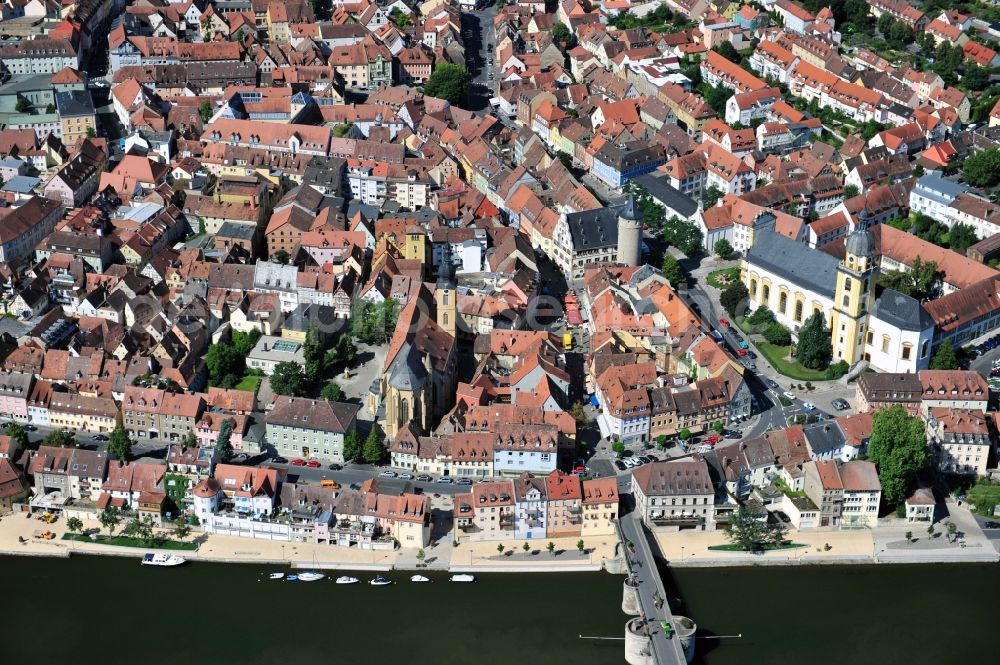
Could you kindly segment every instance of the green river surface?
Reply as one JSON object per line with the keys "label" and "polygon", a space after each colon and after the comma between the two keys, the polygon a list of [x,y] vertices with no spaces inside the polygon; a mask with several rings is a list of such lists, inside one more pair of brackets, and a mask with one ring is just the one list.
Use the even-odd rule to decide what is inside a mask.
{"label": "green river surface", "polygon": [[[446,575],[427,573],[433,584],[414,584],[406,572],[389,573],[393,586],[372,587],[365,583],[374,573],[354,573],[363,584],[336,585],[329,579],[312,583],[269,581],[266,574],[281,568],[192,562],[179,568],[144,568],[134,559],[75,556],[70,559],[0,557],[0,578],[7,607],[0,643],[0,664],[42,663],[87,665],[369,663],[504,665],[624,663],[623,642],[584,640],[578,636],[622,637],[626,618],[621,611],[621,577],[602,573],[478,574],[476,584],[449,584]],[[698,621],[700,636],[743,634],[743,639],[698,640],[698,662],[707,665],[807,664],[812,665],[971,664],[1000,662],[994,634],[1000,567],[989,565],[930,566],[832,566],[670,570],[665,580],[671,594],[683,597],[683,612]]]}

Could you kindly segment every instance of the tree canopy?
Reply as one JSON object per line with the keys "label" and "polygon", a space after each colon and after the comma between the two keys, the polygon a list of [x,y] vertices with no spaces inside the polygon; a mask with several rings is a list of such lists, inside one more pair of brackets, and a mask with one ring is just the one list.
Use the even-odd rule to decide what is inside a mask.
{"label": "tree canopy", "polygon": [[884,501],[890,506],[899,505],[908,497],[917,472],[924,467],[928,459],[926,444],[926,431],[923,423],[918,417],[910,416],[902,406],[895,405],[874,412],[872,430],[868,448],[868,457],[878,468]]}
{"label": "tree canopy", "polygon": [[941,370],[951,370],[958,369],[958,361],[951,341],[946,339],[941,344],[936,351],[933,356],[930,363],[930,369]]}
{"label": "tree canopy", "polygon": [[745,285],[741,282],[737,282],[724,289],[720,296],[720,303],[729,314],[731,316],[736,316],[738,309],[749,297],[749,293]]}
{"label": "tree canopy", "polygon": [[234,451],[231,442],[231,437],[233,430],[233,422],[230,418],[226,418],[222,422],[219,433],[216,440],[216,448],[220,461],[227,462],[232,459]]}
{"label": "tree canopy", "polygon": [[352,428],[345,436],[343,445],[342,456],[347,461],[361,459],[363,454],[363,445],[356,428]]}
{"label": "tree canopy", "polygon": [[345,396],[343,389],[335,381],[331,381],[321,390],[321,397],[327,401],[336,402],[340,402],[344,400]]}
{"label": "tree canopy", "polygon": [[388,298],[380,303],[375,303],[363,300],[357,300],[351,317],[351,332],[354,337],[363,342],[371,344],[381,344],[389,340],[393,334],[398,316],[397,304],[394,299]]}
{"label": "tree canopy", "polygon": [[667,252],[664,257],[662,268],[663,275],[668,279],[671,285],[675,288],[686,283],[686,277],[684,272],[676,258]]}
{"label": "tree canopy", "polygon": [[753,552],[762,550],[769,545],[780,545],[785,539],[786,529],[782,523],[768,524],[767,515],[763,508],[751,506],[741,506],[731,515],[729,527],[726,531],[726,535],[729,540],[743,550]]}
{"label": "tree canopy", "polygon": [[965,160],[962,167],[964,180],[969,184],[976,187],[991,187],[1000,182],[1000,149],[994,148],[989,148],[971,153]]}
{"label": "tree canopy", "polygon": [[383,461],[386,455],[386,449],[384,441],[378,432],[374,424],[364,442],[362,454],[365,461],[370,464],[377,464]]}
{"label": "tree canopy", "polygon": [[895,271],[887,271],[879,275],[878,284],[883,287],[891,289],[920,300],[927,298],[935,292],[940,274],[935,261],[925,261],[917,256],[909,270]]}
{"label": "tree canopy", "polygon": [[305,394],[307,381],[301,366],[295,362],[285,361],[277,364],[269,380],[271,388],[275,394],[290,396],[301,396]]}
{"label": "tree canopy", "polygon": [[12,439],[17,447],[23,450],[29,445],[29,438],[27,433],[23,427],[18,423],[14,422],[10,422],[4,429],[4,434]]}
{"label": "tree canopy", "polygon": [[787,346],[791,344],[791,334],[787,327],[775,321],[768,325],[763,332],[764,338],[771,344],[778,346]]}
{"label": "tree canopy", "polygon": [[798,361],[805,367],[812,369],[824,369],[829,366],[832,356],[832,345],[830,332],[825,326],[825,320],[822,312],[815,312],[806,321],[798,333],[797,355]]}
{"label": "tree canopy", "polygon": [[442,63],[437,65],[424,86],[424,94],[446,100],[453,104],[458,104],[464,99],[467,89],[473,79],[464,66],[452,63]]}
{"label": "tree canopy", "polygon": [[109,453],[122,462],[128,462],[131,455],[132,442],[125,427],[119,423],[112,432],[109,438],[107,449]]}
{"label": "tree canopy", "polygon": [[715,254],[719,257],[725,259],[732,255],[734,251],[734,249],[729,241],[723,238],[716,242],[713,249]]}

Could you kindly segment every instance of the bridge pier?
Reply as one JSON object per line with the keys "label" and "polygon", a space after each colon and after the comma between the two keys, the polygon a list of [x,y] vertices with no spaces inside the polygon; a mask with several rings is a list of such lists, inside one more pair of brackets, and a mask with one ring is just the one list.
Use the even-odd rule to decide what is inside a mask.
{"label": "bridge pier", "polygon": [[623,613],[633,616],[637,616],[641,614],[641,604],[639,596],[639,584],[632,576],[628,576],[623,583],[623,592],[622,609]]}
{"label": "bridge pier", "polygon": [[683,649],[686,661],[690,663],[694,659],[695,651],[695,636],[697,629],[697,625],[694,621],[687,617],[678,615],[674,615],[674,620],[673,624],[676,630],[676,636],[679,640]]}
{"label": "bridge pier", "polygon": [[652,648],[652,639],[649,634],[646,621],[638,618],[632,618],[625,625],[625,660],[630,665],[657,665]]}

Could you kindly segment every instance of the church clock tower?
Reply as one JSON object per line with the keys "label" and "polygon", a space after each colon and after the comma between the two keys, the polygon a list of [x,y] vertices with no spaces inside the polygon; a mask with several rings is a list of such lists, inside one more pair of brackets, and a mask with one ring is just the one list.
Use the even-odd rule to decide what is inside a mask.
{"label": "church clock tower", "polygon": [[857,229],[850,234],[846,241],[846,254],[838,269],[831,325],[833,361],[844,360],[850,365],[854,365],[862,356],[869,317],[874,304],[875,284],[879,271],[874,262],[874,238],[863,221]]}

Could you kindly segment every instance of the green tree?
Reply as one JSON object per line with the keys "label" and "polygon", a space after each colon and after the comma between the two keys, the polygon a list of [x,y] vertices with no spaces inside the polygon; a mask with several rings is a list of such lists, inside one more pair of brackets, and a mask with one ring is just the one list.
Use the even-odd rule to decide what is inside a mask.
{"label": "green tree", "polygon": [[712,48],[717,53],[735,64],[740,64],[740,56],[736,49],[731,42],[725,41]]}
{"label": "green tree", "polygon": [[472,81],[472,77],[463,66],[452,63],[442,63],[437,65],[424,86],[424,93],[429,96],[447,100],[452,104],[458,105],[464,98],[467,90]]}
{"label": "green tree", "polygon": [[727,538],[734,544],[744,551],[754,552],[763,550],[767,545],[777,545],[783,541],[785,533],[784,526],[780,524],[768,525],[766,513],[762,508],[751,506],[741,506],[731,515],[729,528],[725,531]]}
{"label": "green tree", "polygon": [[849,199],[855,197],[859,195],[859,191],[857,185],[847,185],[844,189],[844,195],[845,199]]}
{"label": "green tree", "polygon": [[215,385],[220,385],[226,376],[240,376],[245,369],[245,362],[246,354],[241,353],[232,345],[227,343],[211,344],[204,356],[205,365],[209,375],[210,382]]}
{"label": "green tree", "polygon": [[676,258],[668,252],[665,254],[661,268],[663,275],[670,283],[675,288],[686,284],[687,280],[686,276],[684,272]]}
{"label": "green tree", "polygon": [[964,76],[962,76],[961,84],[968,92],[981,92],[989,85],[990,77],[990,70],[976,64],[970,63],[965,66]]}
{"label": "green tree", "polygon": [[356,301],[351,318],[351,334],[362,342],[372,344],[382,344],[388,341],[393,334],[398,316],[397,303],[394,299],[389,298],[380,303],[374,303],[362,300]]}
{"label": "green tree", "polygon": [[271,259],[275,262],[280,264],[287,265],[291,258],[288,252],[284,250],[278,250],[271,255]]}
{"label": "green tree", "polygon": [[25,98],[18,96],[16,100],[15,107],[16,112],[21,113],[25,113],[31,110],[32,106],[30,102]]}
{"label": "green tree", "polygon": [[622,441],[616,440],[612,442],[612,450],[615,454],[619,458],[623,456],[625,451],[625,445]]}
{"label": "green tree", "polygon": [[713,185],[704,190],[702,197],[703,203],[703,208],[706,210],[715,206],[718,201],[723,197],[724,193],[719,189]]}
{"label": "green tree", "polygon": [[555,547],[555,543],[551,541],[547,544],[546,548],[550,554],[554,555]]}
{"label": "green tree", "polygon": [[48,434],[43,442],[47,445],[59,447],[68,447],[76,445],[76,442],[73,434],[64,430],[54,430]]}
{"label": "green tree", "polygon": [[320,396],[324,399],[331,402],[342,402],[345,398],[345,394],[342,388],[335,381],[331,381],[321,391]]}
{"label": "green tree", "polygon": [[284,361],[277,364],[269,379],[271,388],[275,394],[289,396],[301,396],[305,394],[306,380],[301,367],[298,363],[290,361]]}
{"label": "green tree", "polygon": [[924,261],[919,255],[913,262],[910,269],[901,271],[887,271],[879,275],[878,284],[884,288],[888,288],[918,299],[924,299],[932,295],[936,290],[940,275],[935,261]]}
{"label": "green tree", "polygon": [[102,527],[108,529],[109,535],[113,537],[115,530],[121,522],[121,514],[118,508],[111,506],[102,511],[98,516],[98,520],[102,526]]}
{"label": "green tree", "polygon": [[198,108],[200,116],[205,123],[209,122],[209,121],[213,115],[213,110],[212,105],[208,100],[201,102]]}
{"label": "green tree", "polygon": [[234,452],[231,442],[231,437],[233,429],[233,419],[227,418],[222,421],[215,445],[217,451],[218,457],[223,463],[228,462],[232,459]]}
{"label": "green tree", "polygon": [[386,449],[384,441],[380,436],[374,423],[364,443],[363,450],[363,456],[366,463],[371,464],[378,464],[382,462],[386,455]]}
{"label": "green tree", "polygon": [[805,323],[799,331],[797,349],[798,360],[804,366],[811,369],[824,369],[829,366],[832,356],[832,345],[830,332],[825,326],[825,321],[822,312],[816,312],[805,321]]}
{"label": "green tree", "polygon": [[902,406],[895,405],[875,411],[873,418],[872,429],[868,449],[868,457],[878,468],[884,501],[890,506],[895,506],[903,502],[909,494],[917,472],[924,467],[928,459],[926,444],[926,431],[923,423],[918,417],[910,416]]}
{"label": "green tree", "polygon": [[188,523],[182,522],[175,525],[172,530],[172,535],[179,540],[183,540],[187,538],[192,531],[192,528]]}
{"label": "green tree", "polygon": [[573,48],[576,44],[576,38],[572,31],[564,24],[560,22],[555,23],[550,31],[553,41],[563,44],[568,49]]}
{"label": "green tree", "polygon": [[68,530],[72,533],[76,533],[81,531],[83,527],[83,522],[79,518],[75,517],[71,517],[67,519],[66,525]]}
{"label": "green tree", "polygon": [[421,548],[416,554],[416,557],[419,562],[423,562],[426,557],[426,554],[425,550]]}
{"label": "green tree", "polygon": [[721,435],[725,430],[725,426],[720,420],[712,424],[712,428],[716,433]]}
{"label": "green tree", "polygon": [[925,168],[920,164],[916,164],[913,169],[912,174],[914,178],[918,178],[922,177],[925,173]]}
{"label": "green tree", "polygon": [[184,434],[181,440],[182,445],[186,447],[194,447],[198,445],[198,441],[197,437],[194,432],[190,430]]}
{"label": "green tree", "polygon": [[97,135],[95,128],[93,127],[88,126],[86,129],[86,137],[89,138],[95,138]]}
{"label": "green tree", "polygon": [[51,103],[49,103],[46,107],[46,113],[49,114],[53,114],[57,112],[57,109],[55,105]]}
{"label": "green tree", "polygon": [[720,295],[720,303],[730,316],[735,316],[739,308],[749,298],[749,293],[745,285],[741,282],[737,282],[727,287]]}
{"label": "green tree", "polygon": [[717,256],[723,259],[730,257],[735,250],[727,239],[723,238],[716,242],[713,248],[714,251]]}
{"label": "green tree", "polygon": [[257,329],[252,329],[246,333],[239,331],[232,332],[232,347],[240,357],[245,358],[252,350],[262,335],[261,331]]}
{"label": "green tree", "polygon": [[948,247],[957,252],[964,253],[966,249],[980,240],[974,230],[969,224],[957,223],[948,230]]}
{"label": "green tree", "polygon": [[334,136],[340,138],[345,136],[353,127],[353,123],[346,123],[344,124],[338,124],[333,128],[333,132]]}
{"label": "green tree", "polygon": [[577,542],[577,548],[580,553],[584,553],[585,548],[585,544],[583,540],[582,539]]}
{"label": "green tree", "polygon": [[29,438],[27,433],[21,425],[15,422],[11,422],[4,428],[4,434],[11,438],[16,448],[23,450],[29,445]]}
{"label": "green tree", "polygon": [[991,187],[1000,182],[1000,151],[996,148],[989,148],[973,152],[963,161],[963,177],[967,183],[975,187]]}
{"label": "green tree", "polygon": [[760,306],[751,313],[747,320],[748,323],[753,326],[764,326],[775,322],[775,315],[767,306]]}
{"label": "green tree", "polygon": [[930,363],[930,368],[937,370],[951,370],[958,369],[958,364],[955,352],[951,341],[946,339],[941,344],[936,351],[933,356]]}
{"label": "green tree", "polygon": [[110,435],[107,447],[108,453],[114,456],[114,458],[122,462],[128,462],[130,458],[132,443],[127,431],[122,424],[118,424]]}
{"label": "green tree", "polygon": [[526,553],[530,551],[530,545],[528,542],[524,542],[522,548]]}
{"label": "green tree", "polygon": [[578,401],[573,403],[570,411],[578,425],[583,425],[587,423],[589,419],[585,411],[584,404]]}
{"label": "green tree", "polygon": [[412,21],[410,15],[402,11],[397,7],[393,7],[393,8],[389,15],[391,21],[400,28],[405,28],[411,25]]}
{"label": "green tree", "polygon": [[303,344],[303,354],[305,363],[304,370],[305,379],[309,382],[315,382],[324,370],[325,352],[321,343],[317,332],[314,326],[310,325],[306,333],[305,340]]}
{"label": "green tree", "polygon": [[505,548],[504,544],[500,543],[499,543],[496,548],[499,554],[503,554]]}
{"label": "green tree", "polygon": [[344,437],[343,450],[342,454],[344,459],[348,461],[361,459],[363,454],[363,447],[362,442],[356,428],[352,428]]}
{"label": "green tree", "polygon": [[913,30],[905,23],[896,19],[890,28],[888,36],[892,42],[901,46],[913,42]]}
{"label": "green tree", "polygon": [[685,428],[678,433],[678,437],[685,442],[689,440],[692,436],[692,432],[689,429]]}
{"label": "green tree", "polygon": [[787,346],[791,344],[791,333],[785,326],[775,321],[767,326],[762,333],[766,341],[771,344],[777,346]]}

